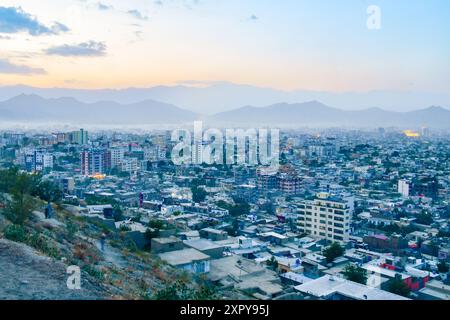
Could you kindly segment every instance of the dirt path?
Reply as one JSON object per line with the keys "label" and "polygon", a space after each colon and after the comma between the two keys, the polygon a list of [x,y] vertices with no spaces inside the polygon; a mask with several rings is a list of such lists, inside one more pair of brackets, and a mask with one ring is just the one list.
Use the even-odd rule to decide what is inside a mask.
{"label": "dirt path", "polygon": [[120,252],[120,251],[105,243],[104,247],[104,251],[102,251],[101,244],[100,240],[95,240],[95,244],[98,250],[103,254],[103,258],[108,262],[119,268],[126,268],[127,264],[123,256]]}

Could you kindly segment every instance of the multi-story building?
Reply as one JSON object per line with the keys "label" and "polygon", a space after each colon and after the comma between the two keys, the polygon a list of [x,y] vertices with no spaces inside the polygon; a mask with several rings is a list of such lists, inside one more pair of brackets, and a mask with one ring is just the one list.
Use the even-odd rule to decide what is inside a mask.
{"label": "multi-story building", "polygon": [[310,157],[328,157],[332,156],[335,152],[336,151],[336,147],[331,144],[321,144],[319,145],[312,145],[308,146],[308,153]]}
{"label": "multi-story building", "polygon": [[403,179],[398,181],[398,193],[399,193],[404,197],[406,198],[409,197],[411,190],[411,182]]}
{"label": "multi-story building", "polygon": [[68,134],[69,142],[81,145],[84,145],[88,143],[88,132],[83,129],[78,130],[80,131],[75,131]]}
{"label": "multi-story building", "polygon": [[438,195],[438,186],[439,188],[438,182],[436,178],[426,178],[424,179],[419,179],[413,182],[412,191],[415,195],[420,196],[424,196],[436,199]]}
{"label": "multi-story building", "polygon": [[299,190],[300,186],[300,179],[299,177],[295,175],[285,174],[284,173],[279,175],[278,179],[279,189],[282,193],[290,195],[296,194]]}
{"label": "multi-story building", "polygon": [[314,237],[325,239],[330,241],[345,242],[349,242],[350,228],[350,223],[353,212],[353,197],[341,197],[333,196],[328,193],[318,193],[313,200],[305,200],[298,203],[298,217],[297,226],[300,232],[306,233]]}
{"label": "multi-story building", "polygon": [[53,155],[49,154],[44,150],[33,150],[25,153],[24,158],[24,163],[25,169],[29,172],[39,172],[43,171],[47,169],[52,169],[54,164]]}
{"label": "multi-story building", "polygon": [[74,191],[75,187],[75,182],[73,178],[71,177],[63,177],[65,178],[61,178],[60,181],[59,180],[61,190],[65,193],[70,194]]}
{"label": "multi-story building", "polygon": [[138,159],[136,158],[124,158],[122,161],[121,166],[121,170],[125,172],[136,172],[138,169]]}
{"label": "multi-story building", "polygon": [[277,172],[263,169],[257,169],[257,174],[256,172],[257,180],[257,187],[259,191],[267,191],[275,189],[278,187],[278,181]]}
{"label": "multi-story building", "polygon": [[103,174],[108,170],[108,160],[106,159],[108,155],[103,149],[88,149],[90,150],[85,150],[81,152],[81,174],[86,176],[90,175]]}
{"label": "multi-story building", "polygon": [[125,150],[122,148],[112,148],[109,150],[111,167],[113,168],[118,167],[120,166],[124,158]]}

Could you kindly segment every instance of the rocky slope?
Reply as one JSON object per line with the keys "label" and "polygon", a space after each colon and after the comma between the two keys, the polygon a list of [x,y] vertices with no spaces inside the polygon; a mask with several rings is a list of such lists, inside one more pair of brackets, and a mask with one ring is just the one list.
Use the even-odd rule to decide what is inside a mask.
{"label": "rocky slope", "polygon": [[66,284],[68,275],[66,274],[67,266],[63,263],[51,258],[43,256],[33,249],[23,244],[14,242],[4,239],[0,239],[0,300],[91,300],[106,299],[110,296],[103,286],[86,274],[82,274],[82,278],[81,290],[69,290]]}

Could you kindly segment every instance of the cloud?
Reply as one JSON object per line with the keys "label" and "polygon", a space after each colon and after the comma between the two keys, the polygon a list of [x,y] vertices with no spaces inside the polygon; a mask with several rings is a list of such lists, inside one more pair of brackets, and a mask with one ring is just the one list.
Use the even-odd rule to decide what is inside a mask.
{"label": "cloud", "polygon": [[107,5],[100,2],[97,5],[98,9],[102,11],[106,11],[114,9],[113,8],[113,6],[111,5]]}
{"label": "cloud", "polygon": [[72,45],[64,44],[65,45],[51,47],[45,50],[45,53],[51,55],[68,56],[83,57],[81,56],[87,57],[102,56],[106,54],[106,50],[107,48],[105,43],[101,42],[91,41],[86,42]]}
{"label": "cloud", "polygon": [[148,20],[148,16],[143,15],[140,11],[134,9],[132,10],[127,11],[128,14],[139,20]]}
{"label": "cloud", "polygon": [[69,28],[66,26],[58,22],[55,22],[51,29],[54,34],[57,34],[67,32],[69,31]]}
{"label": "cloud", "polygon": [[59,22],[55,22],[52,27],[48,27],[38,21],[37,18],[27,13],[21,9],[21,7],[16,8],[14,7],[0,7],[0,33],[9,33],[28,32],[31,36],[48,35],[55,35],[60,33],[69,31],[69,28]]}
{"label": "cloud", "polygon": [[20,74],[24,75],[39,74],[44,74],[46,73],[44,69],[38,68],[33,68],[28,66],[15,64],[6,59],[0,59],[0,74]]}
{"label": "cloud", "polygon": [[178,7],[183,7],[189,10],[193,10],[194,8],[202,3],[198,0],[154,0],[153,3],[156,6],[163,6],[170,5]]}

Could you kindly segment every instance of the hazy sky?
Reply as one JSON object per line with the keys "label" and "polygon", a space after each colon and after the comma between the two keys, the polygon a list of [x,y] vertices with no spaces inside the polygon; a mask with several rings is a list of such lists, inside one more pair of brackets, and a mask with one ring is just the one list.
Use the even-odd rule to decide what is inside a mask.
{"label": "hazy sky", "polygon": [[[43,87],[112,88],[139,87],[195,81],[228,81],[289,90],[296,89],[335,91],[399,90],[450,92],[450,1],[445,0],[248,0],[40,0],[0,0],[0,85],[25,84]],[[381,30],[371,30],[366,26],[368,5],[377,5],[381,10]]]}

